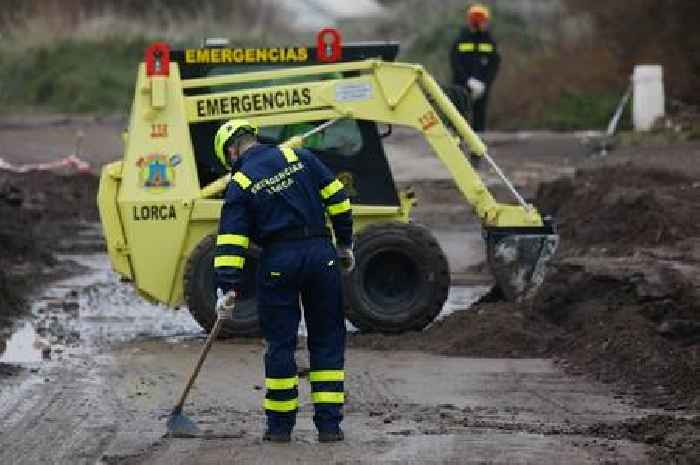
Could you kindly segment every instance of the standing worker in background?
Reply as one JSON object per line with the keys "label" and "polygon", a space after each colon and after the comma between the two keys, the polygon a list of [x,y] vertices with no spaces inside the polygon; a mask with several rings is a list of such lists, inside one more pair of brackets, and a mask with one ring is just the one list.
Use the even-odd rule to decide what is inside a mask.
{"label": "standing worker in background", "polygon": [[499,68],[500,58],[494,41],[489,31],[490,19],[490,11],[485,5],[475,4],[468,7],[466,14],[467,25],[461,31],[451,50],[451,61],[454,84],[463,88],[471,98],[473,113],[472,129],[480,132],[486,130],[486,111],[490,88]]}
{"label": "standing worker in background", "polygon": [[[344,437],[340,425],[344,400],[344,367],[345,333],[340,268],[350,273],[355,265],[352,247],[352,218],[350,202],[343,186],[312,152],[258,143],[256,126],[239,119],[222,124],[215,136],[215,154],[223,165],[233,173],[222,208],[214,264],[217,283],[217,313],[220,318],[231,318],[232,308],[226,307],[227,297],[239,295],[246,250],[251,240],[263,248],[257,278],[257,294],[260,323],[267,345],[264,361],[266,393],[264,404],[268,426],[262,439],[277,442],[289,442],[298,407],[298,375],[294,356],[301,313],[299,299],[303,303],[310,356],[310,380],[315,413],[313,417],[321,442],[341,441]],[[326,213],[330,217],[337,242],[337,252],[332,243],[330,232],[326,226]]]}

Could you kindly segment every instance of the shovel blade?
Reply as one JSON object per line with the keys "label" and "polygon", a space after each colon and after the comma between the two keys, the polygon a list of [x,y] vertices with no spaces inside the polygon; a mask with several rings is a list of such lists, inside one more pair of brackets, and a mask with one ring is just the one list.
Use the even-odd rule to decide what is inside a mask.
{"label": "shovel blade", "polygon": [[543,284],[547,269],[547,265],[555,253],[559,243],[559,237],[551,223],[541,227],[528,227],[508,228],[492,227],[486,229],[487,261],[498,286],[507,301],[520,302],[533,298]]}
{"label": "shovel blade", "polygon": [[167,431],[166,435],[173,437],[191,437],[199,435],[201,432],[191,419],[181,413],[172,413],[166,422]]}

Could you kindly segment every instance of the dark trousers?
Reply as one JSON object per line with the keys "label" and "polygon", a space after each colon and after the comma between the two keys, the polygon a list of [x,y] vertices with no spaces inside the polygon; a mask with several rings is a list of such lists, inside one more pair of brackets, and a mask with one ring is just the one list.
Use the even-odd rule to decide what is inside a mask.
{"label": "dark trousers", "polygon": [[319,431],[337,431],[342,420],[342,408],[344,401],[344,358],[346,330],[343,311],[341,278],[335,249],[327,238],[316,238],[303,240],[279,242],[264,248],[258,273],[258,287],[257,294],[260,323],[267,345],[265,357],[266,395],[264,403],[269,429],[273,433],[291,431],[294,427],[298,405],[298,387],[297,368],[294,356],[301,314],[300,299],[304,309],[304,317],[308,332],[308,348],[310,356],[310,378],[314,408],[314,423]]}
{"label": "dark trousers", "polygon": [[489,95],[488,89],[481,98],[477,100],[473,101],[473,118],[472,127],[476,132],[481,132],[485,131],[486,127],[487,111],[487,107]]}

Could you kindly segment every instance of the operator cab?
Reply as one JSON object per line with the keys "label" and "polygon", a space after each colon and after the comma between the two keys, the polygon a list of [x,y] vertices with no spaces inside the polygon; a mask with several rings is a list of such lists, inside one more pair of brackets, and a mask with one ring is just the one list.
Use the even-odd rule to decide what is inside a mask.
{"label": "operator cab", "polygon": [[[178,63],[182,79],[190,79],[337,62],[346,62],[377,58],[387,61],[395,61],[400,46],[395,42],[341,44],[339,34],[335,30],[327,29],[319,32],[317,45],[309,47],[270,47],[258,48],[232,47],[225,40],[219,39],[214,42],[205,42],[203,47],[170,51],[170,60]],[[400,206],[396,188],[381,140],[382,136],[375,122],[363,120],[343,119],[306,140],[304,147],[310,149],[333,171],[344,184],[353,203],[367,205]],[[197,164],[200,187],[204,187],[224,174],[214,154],[213,139],[218,128],[224,120],[190,123],[190,133]],[[260,127],[260,138],[263,143],[280,144],[295,135],[300,135],[325,122],[323,120],[279,126]],[[290,84],[289,79],[231,86],[225,90],[238,90],[263,86]],[[185,96],[198,95],[221,90],[221,86],[215,90],[204,88],[184,89]],[[315,76],[314,80],[339,79],[336,75]]]}

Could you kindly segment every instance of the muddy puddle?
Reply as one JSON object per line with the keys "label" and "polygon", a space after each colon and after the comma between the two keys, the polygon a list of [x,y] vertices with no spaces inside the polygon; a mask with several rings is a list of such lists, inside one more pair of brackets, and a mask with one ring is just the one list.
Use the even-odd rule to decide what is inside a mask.
{"label": "muddy puddle", "polygon": [[10,338],[6,343],[5,349],[0,358],[0,363],[25,363],[40,362],[42,359],[43,348],[38,342],[40,339],[32,324],[26,321]]}
{"label": "muddy puddle", "polygon": [[[88,352],[103,351],[113,345],[137,340],[162,338],[171,343],[178,343],[185,339],[203,336],[203,332],[185,308],[174,310],[164,306],[149,303],[138,295],[132,285],[119,282],[118,276],[111,271],[108,257],[104,254],[60,255],[60,259],[74,263],[76,267],[83,270],[80,274],[57,282],[49,288],[32,304],[31,313],[32,317],[19,323],[14,332],[6,342],[6,346],[0,355],[0,363],[11,364],[30,364],[73,357]],[[457,311],[465,310],[489,290],[487,286],[454,286],[451,290],[439,320]],[[301,336],[306,336],[306,329],[302,322],[299,332]],[[348,330],[357,331],[349,322]]]}
{"label": "muddy puddle", "polygon": [[120,282],[110,268],[108,257],[103,254],[88,255],[60,255],[60,260],[69,260],[85,270],[78,275],[57,282],[45,291],[43,295],[32,304],[31,318],[18,324],[15,331],[6,342],[6,346],[0,358],[1,363],[28,363],[60,359],[78,354],[87,350],[101,349],[110,345],[126,342],[140,338],[183,337],[200,335],[202,331],[186,310],[174,311],[164,306],[151,304],[140,297],[131,286]]}

